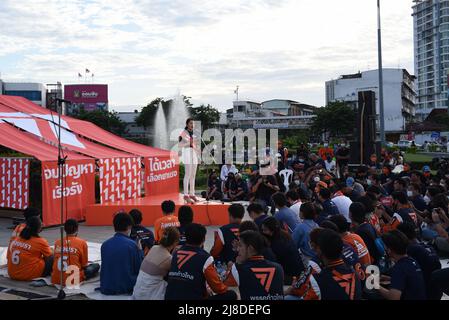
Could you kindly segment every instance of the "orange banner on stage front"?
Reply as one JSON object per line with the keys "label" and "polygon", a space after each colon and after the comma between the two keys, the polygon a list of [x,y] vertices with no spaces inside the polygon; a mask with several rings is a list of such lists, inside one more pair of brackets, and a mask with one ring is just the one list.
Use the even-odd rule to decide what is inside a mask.
{"label": "orange banner on stage front", "polygon": [[176,158],[169,155],[166,156],[159,156],[145,157],[144,163],[145,167],[145,191],[146,197],[151,196],[156,196],[166,194],[179,194],[179,163]]}
{"label": "orange banner on stage front", "polygon": [[86,207],[95,203],[95,160],[68,160],[64,166],[63,188],[59,187],[58,162],[42,162],[42,198],[43,220],[46,226],[61,224],[60,212],[61,214],[61,197],[64,196],[64,220],[71,218],[82,221],[85,217]]}

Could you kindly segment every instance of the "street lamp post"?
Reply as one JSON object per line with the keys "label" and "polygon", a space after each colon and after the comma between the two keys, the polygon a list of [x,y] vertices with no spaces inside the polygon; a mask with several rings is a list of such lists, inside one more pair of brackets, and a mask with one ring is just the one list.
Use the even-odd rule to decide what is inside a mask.
{"label": "street lamp post", "polygon": [[379,65],[379,106],[380,128],[380,140],[384,148],[385,144],[385,128],[384,107],[384,88],[383,81],[382,58],[382,36],[380,24],[380,0],[377,0],[377,46]]}
{"label": "street lamp post", "polygon": [[378,69],[379,75],[379,105],[380,127],[380,137],[382,146],[385,146],[386,141],[385,134],[385,127],[384,110],[383,87],[383,79],[382,54],[381,31],[381,23],[380,4],[380,0],[377,0],[378,22],[378,65],[379,71]]}

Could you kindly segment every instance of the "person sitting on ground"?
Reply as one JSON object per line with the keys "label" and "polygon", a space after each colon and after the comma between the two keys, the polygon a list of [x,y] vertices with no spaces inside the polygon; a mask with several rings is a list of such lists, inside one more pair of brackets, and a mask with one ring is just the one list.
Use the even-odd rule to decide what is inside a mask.
{"label": "person sitting on ground", "polygon": [[408,197],[411,201],[413,205],[417,210],[422,211],[423,211],[429,208],[428,207],[421,193],[421,187],[419,184],[415,183],[411,183],[407,192]]}
{"label": "person sitting on ground", "polygon": [[322,300],[360,300],[362,291],[360,281],[354,270],[345,264],[341,257],[343,248],[343,241],[338,233],[329,229],[320,231],[316,246],[317,254],[324,266],[320,273],[315,276],[315,278],[318,284]]}
{"label": "person sitting on ground", "polygon": [[[359,275],[362,275],[363,270],[356,250],[352,246],[345,242],[343,242],[343,246],[341,258],[347,266],[351,267],[357,272],[359,272]],[[339,233],[339,229],[336,224],[329,220],[325,220],[320,224],[320,228],[327,229],[334,231]],[[313,232],[312,231],[311,236],[312,245],[310,246],[315,250],[313,251],[317,252],[317,245],[312,244],[317,243],[317,239],[313,240],[312,236]],[[320,261],[319,258],[314,260],[314,261],[318,263]],[[361,279],[363,277],[358,277]],[[322,261],[321,264],[322,266]]]}
{"label": "person sitting on ground", "polygon": [[[265,242],[263,237],[259,232],[247,230],[241,233],[238,245],[238,256],[235,264],[233,264],[226,280],[225,284],[229,286],[239,286],[241,300],[283,300],[284,296],[283,291],[284,276],[282,267],[276,263],[265,259],[263,253],[265,246]],[[263,276],[269,273],[269,279]]]}
{"label": "person sitting on ground", "polygon": [[180,232],[179,242],[179,246],[183,246],[184,245],[186,241],[185,234],[185,230],[188,225],[192,223],[193,223],[193,216],[194,214],[192,209],[191,206],[181,206],[178,211],[178,218],[180,225],[178,228],[179,234]]}
{"label": "person sitting on ground", "polygon": [[331,154],[327,153],[326,156],[325,163],[325,167],[326,171],[334,175],[336,175],[336,162]]}
{"label": "person sitting on ground", "polygon": [[[59,239],[55,241],[54,250],[54,261],[52,270],[52,283],[59,285],[61,284],[61,263],[64,268],[63,273],[63,284],[66,286],[77,286],[84,281],[92,278],[97,275],[100,268],[99,263],[88,264],[88,246],[86,241],[78,237],[78,231],[79,227],[78,222],[74,219],[68,219],[64,225],[66,236],[63,243],[63,257],[61,260],[61,240]],[[68,276],[74,276],[73,281],[67,284]],[[79,272],[78,275],[74,275],[74,271],[75,272]],[[76,271],[71,270],[74,266]]]}
{"label": "person sitting on ground", "polygon": [[219,179],[215,170],[213,170],[209,176],[208,181],[208,189],[203,196],[207,200],[221,200],[223,199],[222,186],[220,179]]}
{"label": "person sitting on ground", "polygon": [[100,292],[105,295],[127,295],[132,293],[139,271],[143,258],[142,250],[138,248],[137,244],[129,237],[133,223],[131,216],[124,212],[119,212],[114,217],[113,222],[115,233],[113,237],[105,241],[101,247],[101,257],[100,288]]}
{"label": "person sitting on ground", "polygon": [[273,217],[269,217],[262,223],[262,234],[268,238],[272,250],[276,257],[277,262],[283,267],[284,273],[284,284],[291,285],[293,277],[299,276],[305,269],[302,257],[289,233],[282,229],[278,220]]}
{"label": "person sitting on ground", "polygon": [[243,201],[245,200],[248,193],[248,187],[246,181],[243,180],[241,174],[237,173],[232,181],[230,179],[230,182],[228,188],[228,199],[231,201]]}
{"label": "person sitting on ground", "polygon": [[292,235],[293,240],[296,246],[300,251],[303,255],[303,258],[307,260],[315,257],[315,253],[310,246],[310,233],[313,229],[318,228],[318,224],[314,221],[317,215],[315,206],[312,202],[308,202],[301,205],[300,213],[300,217],[302,220],[302,222],[298,224],[294,231]]}
{"label": "person sitting on ground", "polygon": [[223,263],[226,265],[230,262],[235,262],[237,254],[233,249],[233,242],[238,239],[239,231],[239,226],[243,218],[245,211],[244,207],[240,204],[233,204],[228,207],[229,219],[229,224],[221,227],[215,233],[214,243],[210,253],[214,258],[214,259]]}
{"label": "person sitting on ground", "polygon": [[278,186],[276,178],[272,175],[264,176],[260,175],[258,170],[257,173],[250,178],[251,189],[251,193],[253,193],[256,201],[266,206],[272,206],[272,195],[280,190],[279,186]]}
{"label": "person sitting on ground", "polygon": [[347,186],[343,183],[337,183],[335,187],[334,186],[335,190],[332,196],[332,201],[337,207],[340,214],[344,215],[348,222],[350,222],[349,213],[349,208],[352,202],[352,200],[343,193],[343,192],[346,187]]}
{"label": "person sitting on ground", "polygon": [[[238,295],[233,291],[228,291],[228,287],[221,281],[214,265],[214,259],[203,249],[207,231],[205,227],[199,224],[193,223],[186,227],[186,244],[178,250],[174,252],[167,282],[168,282],[165,295],[165,300],[202,300],[206,299],[215,300],[236,300]],[[207,289],[206,284],[210,287],[210,290],[216,295],[210,296]]]}
{"label": "person sitting on ground", "polygon": [[337,215],[330,217],[330,221],[334,223],[338,228],[338,233],[341,235],[343,242],[351,246],[357,254],[360,262],[363,268],[364,269],[371,264],[371,258],[370,253],[365,243],[361,237],[357,234],[350,232],[350,225],[342,215]]}
{"label": "person sitting on ground", "polygon": [[[407,249],[409,242],[406,236],[398,230],[393,230],[382,235],[382,239],[386,247],[387,254],[395,263],[389,273],[391,276],[381,275],[381,285],[378,291],[386,300],[426,300],[426,288],[421,268],[415,260],[407,255]],[[384,286],[389,282],[388,289]]]}
{"label": "person sitting on ground", "polygon": [[[244,232],[250,230],[258,232],[262,234],[260,229],[255,222],[248,220],[242,222],[239,227],[239,234],[243,233]],[[264,239],[265,245],[262,254],[266,260],[268,260],[273,262],[277,262],[276,256],[275,255],[271,249],[268,239],[264,236],[262,235]],[[234,249],[237,253],[238,251],[238,241],[234,241]]]}
{"label": "person sitting on ground", "polygon": [[340,214],[338,208],[335,204],[331,199],[331,193],[329,189],[327,188],[320,188],[319,194],[318,195],[318,199],[323,208],[323,209],[317,218],[317,222],[318,224],[330,217],[335,215],[339,215]]}
{"label": "person sitting on ground", "polygon": [[287,201],[289,205],[289,208],[295,212],[298,216],[299,217],[300,208],[302,203],[300,198],[298,192],[291,190],[289,190],[286,194]]}
{"label": "person sitting on ground", "polygon": [[23,214],[25,221],[24,223],[21,223],[17,225],[14,229],[12,233],[12,238],[14,237],[18,237],[23,229],[26,227],[26,222],[28,219],[29,218],[35,216],[40,217],[41,213],[40,212],[37,208],[31,207],[29,207],[24,210]]}
{"label": "person sitting on ground", "polygon": [[352,228],[355,234],[361,237],[366,245],[370,255],[373,264],[377,264],[381,258],[382,254],[379,250],[376,244],[377,234],[376,229],[372,225],[368,223],[366,210],[364,204],[357,202],[353,202],[350,207],[350,215],[352,223]]}
{"label": "person sitting on ground", "polygon": [[272,200],[275,206],[278,210],[274,216],[277,219],[284,230],[291,234],[296,227],[300,222],[299,217],[294,211],[287,207],[287,200],[286,196],[282,193],[278,192],[272,196]]}
{"label": "person sitting on ground", "polygon": [[393,191],[396,192],[401,192],[406,194],[407,192],[407,183],[404,179],[400,178],[397,178],[393,183]]}
{"label": "person sitting on ground", "polygon": [[257,203],[252,203],[248,205],[247,210],[250,217],[260,229],[263,222],[268,216],[261,205]]}
{"label": "person sitting on ground", "polygon": [[409,242],[407,249],[407,255],[415,260],[421,268],[423,276],[425,282],[428,295],[429,296],[430,292],[431,276],[434,271],[441,269],[441,264],[440,259],[433,247],[426,245],[418,240],[416,231],[414,225],[407,223],[401,223],[396,229],[400,231],[408,238]]}
{"label": "person sitting on ground", "polygon": [[167,275],[170,269],[172,261],[172,251],[178,246],[180,234],[177,228],[173,227],[164,228],[164,233],[158,245],[155,245],[144,259],[141,265],[140,269],[133,292],[132,298],[135,300],[164,300],[166,291],[167,283],[164,279]]}
{"label": "person sitting on ground", "polygon": [[179,227],[180,225],[178,218],[174,215],[175,209],[175,203],[171,200],[166,200],[162,202],[161,206],[163,217],[157,219],[154,223],[155,237],[155,241],[158,242],[163,234],[163,230],[168,227]]}
{"label": "person sitting on ground", "polygon": [[38,216],[28,217],[25,228],[20,233],[18,237],[12,238],[9,244],[7,252],[8,270],[9,277],[14,280],[25,281],[29,281],[41,277],[46,277],[51,274],[54,257],[53,258],[53,253],[46,239],[39,236],[39,235],[42,230],[42,222]]}
{"label": "person sitting on ground", "polygon": [[344,194],[350,198],[353,202],[357,201],[358,198],[363,195],[365,191],[363,186],[359,183],[355,181],[356,180],[352,177],[348,177],[346,180],[346,187],[344,191]]}
{"label": "person sitting on ground", "polygon": [[440,270],[439,270],[432,273],[431,279],[430,290],[430,296],[427,298],[430,300],[441,300],[443,293],[447,295],[449,295],[449,268],[445,268]]}
{"label": "person sitting on ground", "polygon": [[133,220],[133,226],[131,230],[130,238],[137,242],[138,246],[142,248],[144,255],[146,255],[154,244],[154,240],[155,241],[153,232],[142,225],[142,213],[136,209],[132,209],[129,213]]}
{"label": "person sitting on ground", "polygon": [[393,208],[395,212],[392,218],[389,215],[385,214],[382,216],[389,222],[383,228],[383,232],[387,232],[396,229],[399,224],[404,222],[414,224],[417,229],[418,227],[418,220],[416,212],[412,209],[409,203],[407,196],[404,192],[397,191],[392,193],[393,203]]}

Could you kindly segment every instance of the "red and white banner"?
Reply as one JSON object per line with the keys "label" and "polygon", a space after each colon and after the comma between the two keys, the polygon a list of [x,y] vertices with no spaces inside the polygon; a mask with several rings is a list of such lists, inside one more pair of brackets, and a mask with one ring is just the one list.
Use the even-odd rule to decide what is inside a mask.
{"label": "red and white banner", "polygon": [[179,193],[179,164],[174,157],[166,156],[145,157],[145,192],[146,196],[169,194]]}
{"label": "red and white banner", "polygon": [[29,178],[30,164],[29,159],[11,158],[0,158],[0,207],[19,209],[27,209],[29,202]]}
{"label": "red and white banner", "polygon": [[42,197],[43,221],[45,225],[55,225],[60,223],[61,199],[64,195],[64,220],[71,218],[78,220],[84,219],[87,206],[95,203],[95,160],[67,160],[63,170],[64,176],[63,180],[64,190],[59,186],[58,171],[58,166],[57,162],[42,162]]}
{"label": "red and white banner", "polygon": [[141,164],[140,157],[133,158],[117,158],[101,159],[99,160],[100,180],[101,203],[118,201],[128,199],[134,199],[141,196]]}

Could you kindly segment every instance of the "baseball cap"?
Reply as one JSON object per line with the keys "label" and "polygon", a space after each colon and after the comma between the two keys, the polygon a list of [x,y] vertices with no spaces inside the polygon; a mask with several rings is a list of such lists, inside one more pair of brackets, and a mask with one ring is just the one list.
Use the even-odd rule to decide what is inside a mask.
{"label": "baseball cap", "polygon": [[429,166],[427,165],[425,165],[422,170],[424,171],[422,172],[430,172],[431,170]]}
{"label": "baseball cap", "polygon": [[346,180],[346,186],[349,187],[353,187],[355,182],[354,178],[350,177],[349,176]]}

